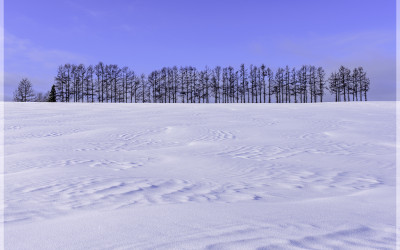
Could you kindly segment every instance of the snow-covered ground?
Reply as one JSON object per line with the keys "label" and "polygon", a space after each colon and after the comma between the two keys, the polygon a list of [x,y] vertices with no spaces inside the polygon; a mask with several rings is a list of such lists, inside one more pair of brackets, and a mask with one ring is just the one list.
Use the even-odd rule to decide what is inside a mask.
{"label": "snow-covered ground", "polygon": [[348,249],[395,249],[396,190],[395,149],[395,102],[370,102],[364,103],[274,104],[88,104],[5,103],[5,249],[276,249],[322,249],[327,248]]}

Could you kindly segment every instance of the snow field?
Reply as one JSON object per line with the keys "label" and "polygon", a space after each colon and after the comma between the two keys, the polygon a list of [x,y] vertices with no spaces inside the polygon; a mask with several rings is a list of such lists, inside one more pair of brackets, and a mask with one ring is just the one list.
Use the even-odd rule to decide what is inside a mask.
{"label": "snow field", "polygon": [[395,165],[396,142],[395,102],[369,102],[362,103],[282,104],[133,104],[5,103],[5,249],[249,249],[320,249],[324,248],[379,249],[395,249],[396,186]]}

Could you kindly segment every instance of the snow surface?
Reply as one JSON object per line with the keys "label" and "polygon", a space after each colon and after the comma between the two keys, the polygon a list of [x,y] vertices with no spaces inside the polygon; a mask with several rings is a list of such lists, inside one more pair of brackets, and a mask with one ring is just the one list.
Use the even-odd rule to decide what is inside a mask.
{"label": "snow surface", "polygon": [[369,102],[363,103],[273,104],[87,104],[5,103],[5,249],[258,249],[323,249],[327,248],[350,249],[394,249],[396,240],[396,178],[395,102]]}

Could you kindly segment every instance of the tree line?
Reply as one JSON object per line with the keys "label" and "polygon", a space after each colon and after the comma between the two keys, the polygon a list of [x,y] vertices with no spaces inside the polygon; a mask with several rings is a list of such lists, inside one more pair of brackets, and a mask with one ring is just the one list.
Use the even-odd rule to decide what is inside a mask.
{"label": "tree line", "polygon": [[236,71],[233,67],[223,67],[217,66],[211,69],[206,67],[201,71],[192,66],[182,67],[164,67],[149,74],[137,74],[127,67],[120,67],[114,64],[105,65],[101,62],[94,66],[67,64],[58,67],[54,85],[56,100],[60,102],[100,102],[123,103],[228,103],[304,103],[323,102],[325,94],[329,93],[335,95],[335,101],[366,101],[369,88],[370,81],[362,67],[351,70],[343,66],[326,78],[325,70],[321,67],[305,65],[297,69],[288,67],[278,68],[275,72],[263,64],[259,66],[250,65],[247,69],[243,63]]}
{"label": "tree line", "polygon": [[45,93],[40,92],[36,93],[33,89],[33,88],[32,84],[28,78],[23,78],[19,83],[17,88],[14,92],[13,95],[13,100],[16,102],[56,102],[57,100],[55,86],[53,85],[50,91],[49,91]]}

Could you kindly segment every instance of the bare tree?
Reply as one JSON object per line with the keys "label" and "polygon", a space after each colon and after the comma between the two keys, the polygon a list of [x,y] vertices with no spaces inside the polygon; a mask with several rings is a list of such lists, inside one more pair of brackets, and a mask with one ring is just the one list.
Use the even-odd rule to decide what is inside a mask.
{"label": "bare tree", "polygon": [[35,95],[35,97],[33,101],[36,102],[47,102],[49,97],[50,92],[49,91],[45,93],[39,92]]}
{"label": "bare tree", "polygon": [[29,102],[34,101],[35,95],[31,82],[26,78],[23,78],[19,83],[17,88],[14,92],[14,101],[17,102]]}
{"label": "bare tree", "polygon": [[[290,81],[289,83],[290,85],[289,89],[291,97],[292,96],[294,96],[294,102],[297,103],[298,101],[297,97],[298,95],[299,90],[297,77],[296,70],[294,67],[291,72]],[[290,101],[290,96],[289,99]]]}
{"label": "bare tree", "polygon": [[282,103],[283,101],[283,92],[284,86],[283,88],[284,82],[284,69],[279,67],[275,75],[275,81],[276,85],[274,89],[275,94],[277,98],[276,98],[278,103]]}
{"label": "bare tree", "polygon": [[325,72],[323,68],[322,67],[318,67],[317,72],[316,80],[318,87],[317,93],[315,94],[319,95],[320,99],[320,102],[324,101],[323,100],[324,91],[326,87],[325,86]]}
{"label": "bare tree", "polygon": [[325,93],[325,89],[329,89],[330,93],[335,95],[335,101],[366,100],[370,85],[370,81],[362,67],[355,68],[352,72],[342,65],[336,73],[331,74],[328,80],[329,88],[325,87],[325,72],[323,68],[310,65],[303,65],[299,70],[288,68],[278,68],[275,73],[263,64],[259,67],[252,65],[247,69],[244,64],[240,64],[240,69],[236,70],[231,66],[223,68],[218,66],[211,70],[206,66],[204,70],[198,70],[190,65],[179,69],[175,66],[171,68],[167,67],[152,71],[147,78],[144,74],[136,77],[134,72],[127,67],[120,67],[114,64],[106,65],[100,62],[94,66],[67,64],[59,66],[54,82],[57,92],[57,101],[66,102],[72,101],[77,102],[145,102],[172,103],[180,102],[187,103],[206,103],[210,102],[219,103],[260,103],[265,102],[271,103],[271,96],[275,95],[275,102],[281,103],[286,102],[291,103],[293,97],[295,103],[299,102],[304,103],[322,101]]}
{"label": "bare tree", "polygon": [[247,70],[244,64],[241,64],[240,69],[240,78],[241,86],[240,90],[241,96],[241,101],[242,103],[246,103],[246,93],[248,89]]}
{"label": "bare tree", "polygon": [[284,83],[285,91],[285,100],[286,104],[288,101],[289,103],[291,102],[291,98],[290,91],[291,83],[290,85],[291,78],[290,76],[291,72],[289,68],[289,66],[286,66],[284,75],[284,79],[285,85]]}
{"label": "bare tree", "polygon": [[219,98],[220,86],[221,68],[220,66],[216,66],[212,72],[211,80],[211,84],[212,94],[214,97],[214,103],[216,103],[220,102]]}
{"label": "bare tree", "polygon": [[339,74],[336,72],[332,72],[328,80],[329,84],[329,89],[332,94],[334,93],[335,95],[335,101],[338,102],[340,101],[340,91]]}

